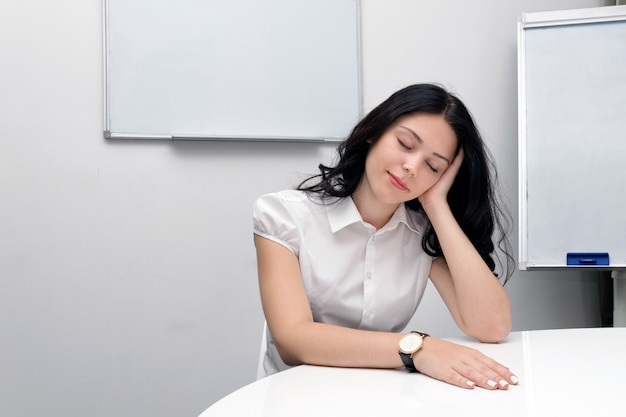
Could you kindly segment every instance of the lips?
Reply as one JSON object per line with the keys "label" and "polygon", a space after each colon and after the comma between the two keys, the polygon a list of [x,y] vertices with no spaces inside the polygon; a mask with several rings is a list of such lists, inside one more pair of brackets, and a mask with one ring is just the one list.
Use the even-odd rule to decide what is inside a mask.
{"label": "lips", "polygon": [[402,191],[407,191],[408,189],[407,185],[398,177],[393,174],[389,172],[388,173],[389,180],[393,186]]}

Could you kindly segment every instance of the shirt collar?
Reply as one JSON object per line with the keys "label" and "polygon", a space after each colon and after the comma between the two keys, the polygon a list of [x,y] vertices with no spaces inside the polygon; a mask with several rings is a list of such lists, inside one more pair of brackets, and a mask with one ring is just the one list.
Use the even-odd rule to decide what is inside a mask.
{"label": "shirt collar", "polygon": [[[334,233],[354,223],[363,222],[362,218],[355,204],[350,196],[345,198],[341,198],[334,202],[326,204],[326,210],[331,230]],[[409,214],[405,204],[401,204],[394,213],[389,221],[381,230],[390,230],[394,228],[400,223],[404,223],[409,229],[418,234],[420,234],[417,218]]]}

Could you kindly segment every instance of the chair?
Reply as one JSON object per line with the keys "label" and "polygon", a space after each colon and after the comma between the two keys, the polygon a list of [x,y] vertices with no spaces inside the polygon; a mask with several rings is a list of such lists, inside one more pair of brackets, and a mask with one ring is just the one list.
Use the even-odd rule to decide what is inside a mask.
{"label": "chair", "polygon": [[263,364],[266,351],[267,347],[267,322],[265,321],[264,323],[261,341],[260,352],[257,371],[257,380],[264,378],[266,375]]}

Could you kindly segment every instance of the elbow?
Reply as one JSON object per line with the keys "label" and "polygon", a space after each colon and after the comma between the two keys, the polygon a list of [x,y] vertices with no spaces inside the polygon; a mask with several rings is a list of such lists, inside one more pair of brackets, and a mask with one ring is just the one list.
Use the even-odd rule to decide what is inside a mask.
{"label": "elbow", "polygon": [[505,339],[510,334],[512,327],[511,317],[510,314],[492,314],[488,317],[484,317],[481,319],[475,318],[471,321],[462,322],[461,328],[467,335],[476,339],[482,343],[497,343]]}
{"label": "elbow", "polygon": [[480,342],[485,343],[497,343],[503,340],[510,334],[512,327],[511,320],[497,320],[488,325],[483,327],[475,336]]}
{"label": "elbow", "polygon": [[505,339],[508,335],[509,335],[510,331],[494,331],[476,338],[482,343],[498,343]]}
{"label": "elbow", "polygon": [[309,328],[307,324],[303,325],[296,324],[276,328],[275,333],[272,333],[272,339],[281,360],[288,366],[295,366],[307,363],[310,363],[306,356],[310,354],[310,343],[306,341],[310,339],[307,336],[307,329]]}
{"label": "elbow", "polygon": [[281,359],[286,365],[291,367],[301,365],[304,363],[293,356],[286,353],[284,353],[279,350],[279,354],[281,358]]}
{"label": "elbow", "polygon": [[298,356],[294,350],[289,347],[283,344],[279,343],[275,340],[277,350],[281,359],[286,365],[291,366],[295,366],[303,364],[304,362],[298,358]]}

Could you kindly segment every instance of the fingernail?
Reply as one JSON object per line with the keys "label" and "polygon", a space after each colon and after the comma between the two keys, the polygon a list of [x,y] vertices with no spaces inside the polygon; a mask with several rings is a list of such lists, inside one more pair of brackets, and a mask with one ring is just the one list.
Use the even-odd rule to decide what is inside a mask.
{"label": "fingernail", "polygon": [[512,382],[512,383],[516,384],[520,381],[519,380],[515,375],[512,375],[510,378],[510,379]]}
{"label": "fingernail", "polygon": [[466,383],[468,386],[473,387],[475,386],[475,383],[473,381],[469,381],[469,379]]}
{"label": "fingernail", "polygon": [[501,387],[505,387],[509,385],[509,384],[506,380],[502,379],[499,383]]}
{"label": "fingernail", "polygon": [[489,380],[487,381],[487,385],[488,385],[493,388],[494,387],[497,385],[495,381],[491,380]]}

